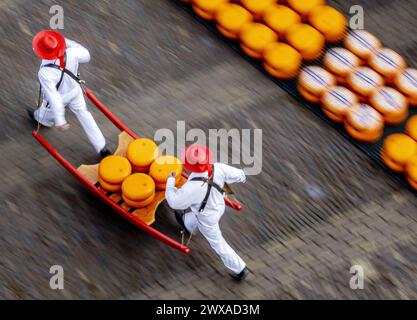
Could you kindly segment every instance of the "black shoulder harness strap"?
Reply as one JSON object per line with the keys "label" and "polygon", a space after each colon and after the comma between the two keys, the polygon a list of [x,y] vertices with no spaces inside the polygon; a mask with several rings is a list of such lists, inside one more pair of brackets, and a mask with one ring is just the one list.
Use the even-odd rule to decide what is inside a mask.
{"label": "black shoulder harness strap", "polygon": [[199,209],[199,212],[202,212],[205,208],[207,204],[207,202],[211,192],[211,190],[213,187],[219,192],[222,194],[226,193],[225,192],[220,186],[213,181],[214,173],[214,166],[213,169],[212,178],[198,177],[193,178],[189,181],[201,181],[208,184],[207,192]]}

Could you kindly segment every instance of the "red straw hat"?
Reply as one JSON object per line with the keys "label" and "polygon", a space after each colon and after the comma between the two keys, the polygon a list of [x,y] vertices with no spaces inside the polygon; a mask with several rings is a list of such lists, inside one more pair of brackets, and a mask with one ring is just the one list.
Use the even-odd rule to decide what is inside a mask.
{"label": "red straw hat", "polygon": [[43,30],[36,35],[33,40],[32,45],[35,54],[39,57],[43,59],[50,60],[54,60],[59,58],[63,56],[66,48],[65,38],[58,32],[53,30]]}
{"label": "red straw hat", "polygon": [[184,165],[186,169],[192,172],[201,173],[208,171],[210,172],[214,161],[213,155],[210,149],[203,145],[199,144],[192,144],[185,148],[181,154],[181,160]]}

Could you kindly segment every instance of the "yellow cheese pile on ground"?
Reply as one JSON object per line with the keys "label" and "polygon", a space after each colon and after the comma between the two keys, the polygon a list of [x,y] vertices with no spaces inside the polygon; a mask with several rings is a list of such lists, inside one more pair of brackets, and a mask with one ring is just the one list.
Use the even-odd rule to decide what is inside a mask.
{"label": "yellow cheese pile on ground", "polygon": [[207,20],[213,20],[215,17],[216,11],[225,3],[230,2],[227,0],[192,0],[191,3],[194,10],[199,16]]}
{"label": "yellow cheese pile on ground", "polygon": [[286,34],[286,39],[288,43],[301,53],[304,60],[311,61],[320,58],[323,53],[323,50],[325,42],[325,38],[321,33],[311,26],[307,24],[300,23],[290,27]]}
{"label": "yellow cheese pile on ground", "polygon": [[309,21],[311,25],[323,34],[325,38],[328,42],[332,43],[340,41],[344,39],[346,35],[347,21],[343,14],[337,10],[332,7],[328,6],[318,6],[311,10],[309,17]]}
{"label": "yellow cheese pile on ground", "polygon": [[286,6],[282,5],[272,5],[265,10],[263,14],[263,21],[273,30],[278,34],[281,39],[284,39],[287,32],[292,26],[301,22],[301,16],[293,10]]}
{"label": "yellow cheese pile on ground", "polygon": [[282,79],[289,79],[293,78],[297,76],[302,62],[302,58],[299,52],[292,47],[286,44],[276,42],[269,45],[265,50],[263,55],[264,67],[267,72],[273,76]]}
{"label": "yellow cheese pile on ground", "polygon": [[408,160],[406,167],[406,171],[407,179],[408,183],[416,190],[417,190],[417,155],[414,156]]}
{"label": "yellow cheese pile on ground", "polygon": [[109,192],[116,192],[120,191],[122,183],[132,172],[132,168],[130,163],[125,157],[117,156],[112,155],[105,158],[100,162],[99,167],[99,183],[103,189]]}
{"label": "yellow cheese pile on ground", "polygon": [[241,48],[247,55],[255,59],[262,59],[263,52],[268,45],[277,41],[279,36],[275,33],[272,29],[261,23],[251,23],[244,26],[240,34]]}
{"label": "yellow cheese pile on ground", "polygon": [[412,138],[417,141],[417,115],[413,115],[407,122],[406,127],[406,133]]}
{"label": "yellow cheese pile on ground", "polygon": [[267,8],[272,5],[276,3],[278,0],[240,0],[241,4],[248,10],[252,13],[255,19],[260,19]]}
{"label": "yellow cheese pile on ground", "polygon": [[326,3],[325,0],[287,0],[288,5],[293,9],[296,11],[305,18],[317,7]]}

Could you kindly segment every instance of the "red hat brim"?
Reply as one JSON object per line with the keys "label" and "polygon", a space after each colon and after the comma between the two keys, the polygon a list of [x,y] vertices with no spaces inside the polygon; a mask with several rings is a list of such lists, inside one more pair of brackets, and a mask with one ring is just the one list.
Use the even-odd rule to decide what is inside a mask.
{"label": "red hat brim", "polygon": [[[43,30],[37,34],[34,38],[32,42],[32,47],[35,54],[39,57],[46,60],[54,60],[59,58],[63,56],[65,52],[66,48],[65,38],[58,32],[53,30]],[[46,52],[40,44],[43,38],[47,36],[52,36],[57,40],[58,44],[57,48],[52,52]]]}

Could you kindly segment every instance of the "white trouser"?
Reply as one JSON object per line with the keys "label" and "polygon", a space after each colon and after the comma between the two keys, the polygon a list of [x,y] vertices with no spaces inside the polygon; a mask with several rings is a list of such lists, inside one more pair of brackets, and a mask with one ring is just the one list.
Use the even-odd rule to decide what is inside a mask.
{"label": "white trouser", "polygon": [[[98,153],[106,146],[106,142],[104,137],[92,115],[88,110],[86,104],[81,88],[78,87],[67,94],[63,95],[63,100],[64,106],[68,106],[73,113],[75,114],[87,136],[90,142],[93,146],[96,152]],[[50,107],[46,108],[48,102],[44,100],[40,108],[35,111],[34,115],[35,119],[45,126],[50,127],[54,126],[54,115]]]}
{"label": "white trouser", "polygon": [[200,231],[202,235],[206,238],[212,248],[222,260],[224,265],[230,270],[236,274],[240,273],[246,266],[245,262],[240,257],[228,244],[223,237],[219,225],[219,221],[224,212],[224,211],[220,213],[216,212],[212,214],[218,215],[218,218],[214,219],[209,219],[213,221],[206,222],[201,217],[197,218],[197,213],[191,212],[184,215],[184,223],[188,231],[194,235]]}

